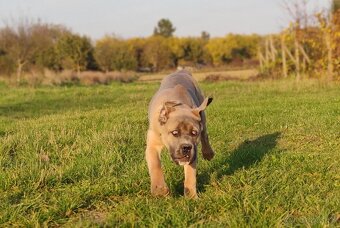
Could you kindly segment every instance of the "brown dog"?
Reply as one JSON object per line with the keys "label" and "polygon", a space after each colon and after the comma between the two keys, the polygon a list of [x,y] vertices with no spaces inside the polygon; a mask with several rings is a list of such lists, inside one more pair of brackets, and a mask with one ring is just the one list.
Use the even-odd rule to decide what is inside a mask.
{"label": "brown dog", "polygon": [[196,184],[197,146],[200,140],[202,144],[202,152],[204,159],[210,160],[214,157],[214,153],[209,143],[206,125],[206,120],[204,110],[211,102],[212,98],[204,98],[196,82],[189,72],[182,70],[168,76],[164,78],[159,89],[150,102],[148,114],[149,120],[149,127],[147,137],[146,158],[151,179],[151,193],[156,196],[169,194],[169,190],[165,182],[160,160],[160,152],[164,146],[169,150],[172,159],[175,163],[184,166],[185,177],[184,188],[185,196],[192,198],[197,198]]}

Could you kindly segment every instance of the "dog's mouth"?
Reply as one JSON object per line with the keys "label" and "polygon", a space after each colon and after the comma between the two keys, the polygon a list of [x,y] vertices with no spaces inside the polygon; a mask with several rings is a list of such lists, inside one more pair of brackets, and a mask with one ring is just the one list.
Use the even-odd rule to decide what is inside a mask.
{"label": "dog's mouth", "polygon": [[181,156],[175,156],[173,153],[171,156],[172,160],[178,165],[186,165],[190,164],[195,160],[196,156],[196,152],[194,151],[193,150],[190,154]]}
{"label": "dog's mouth", "polygon": [[173,160],[180,161],[189,161],[190,160],[190,156],[188,155],[184,155],[186,156],[178,157],[173,157]]}
{"label": "dog's mouth", "polygon": [[185,157],[183,158],[174,158],[173,160],[175,164],[180,165],[186,165],[190,164],[190,158]]}

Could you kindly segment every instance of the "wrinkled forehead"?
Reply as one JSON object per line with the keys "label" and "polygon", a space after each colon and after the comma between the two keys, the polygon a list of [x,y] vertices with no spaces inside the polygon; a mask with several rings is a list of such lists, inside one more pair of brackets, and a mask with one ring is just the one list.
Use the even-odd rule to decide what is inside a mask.
{"label": "wrinkled forehead", "polygon": [[178,114],[177,115],[173,115],[169,117],[168,124],[167,124],[169,129],[178,130],[186,132],[194,130],[199,130],[200,128],[200,124],[199,120],[192,115]]}

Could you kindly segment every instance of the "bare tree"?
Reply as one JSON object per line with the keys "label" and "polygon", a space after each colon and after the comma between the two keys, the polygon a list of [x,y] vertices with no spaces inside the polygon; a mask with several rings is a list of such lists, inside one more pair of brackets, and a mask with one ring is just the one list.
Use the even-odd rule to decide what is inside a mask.
{"label": "bare tree", "polygon": [[294,59],[296,75],[296,79],[300,81],[301,75],[301,68],[300,57],[301,53],[300,52],[303,32],[302,29],[306,29],[309,25],[309,19],[311,18],[308,14],[307,7],[308,1],[306,0],[283,0],[283,6],[288,13],[292,22],[291,25],[291,30],[293,34],[294,42]]}
{"label": "bare tree", "polygon": [[35,42],[34,35],[34,22],[28,19],[20,19],[17,23],[13,22],[12,25],[8,24],[0,30],[0,48],[15,62],[16,66],[16,71],[17,81],[20,81],[22,72],[24,67],[30,60],[34,55],[37,49],[37,46]]}
{"label": "bare tree", "polygon": [[307,5],[308,7],[308,0],[283,0],[283,8],[287,11],[291,21],[294,23],[294,27],[296,27],[299,29],[303,28],[307,28],[312,17],[308,14]]}

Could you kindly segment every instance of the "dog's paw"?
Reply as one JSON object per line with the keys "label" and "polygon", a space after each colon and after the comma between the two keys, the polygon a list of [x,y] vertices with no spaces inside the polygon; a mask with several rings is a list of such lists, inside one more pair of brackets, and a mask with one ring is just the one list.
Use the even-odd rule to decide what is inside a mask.
{"label": "dog's paw", "polygon": [[198,196],[195,189],[190,189],[185,187],[184,190],[184,195],[186,198],[193,199],[198,199]]}
{"label": "dog's paw", "polygon": [[170,193],[170,191],[168,187],[166,186],[153,186],[151,190],[151,194],[154,196],[168,196]]}

